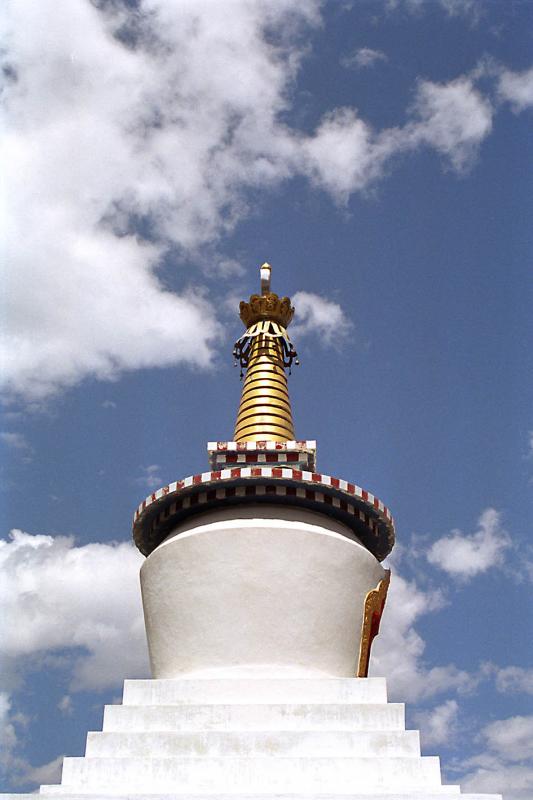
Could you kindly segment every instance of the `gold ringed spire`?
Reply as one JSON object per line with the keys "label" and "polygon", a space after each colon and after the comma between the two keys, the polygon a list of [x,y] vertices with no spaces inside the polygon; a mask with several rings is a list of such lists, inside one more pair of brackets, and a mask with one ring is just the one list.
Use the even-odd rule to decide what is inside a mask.
{"label": "gold ringed spire", "polygon": [[247,302],[241,301],[239,309],[240,317],[246,327],[246,331],[235,344],[234,355],[236,361],[246,372],[234,434],[234,442],[265,440],[280,442],[294,440],[295,436],[288,390],[286,370],[293,362],[298,363],[297,356],[286,330],[295,312],[288,297],[281,298],[270,290],[271,265],[265,262],[260,268],[260,280],[261,294],[252,295]]}

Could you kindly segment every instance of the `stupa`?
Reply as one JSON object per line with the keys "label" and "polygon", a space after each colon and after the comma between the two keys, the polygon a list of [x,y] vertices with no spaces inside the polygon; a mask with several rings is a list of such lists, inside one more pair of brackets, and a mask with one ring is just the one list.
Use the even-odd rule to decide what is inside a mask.
{"label": "stupa", "polygon": [[[240,317],[246,329],[235,345],[234,357],[245,374],[233,440],[208,443],[209,471],[173,482],[148,496],[134,513],[133,540],[146,558],[140,574],[152,680],[125,680],[122,705],[105,706],[103,731],[88,733],[85,757],[65,757],[61,784],[41,786],[39,794],[71,800],[211,800],[266,800],[273,797],[307,800],[431,800],[460,796],[466,800],[501,800],[501,795],[461,794],[459,787],[442,785],[438,757],[421,757],[418,731],[405,730],[403,704],[387,702],[385,678],[367,677],[372,640],[378,632],[391,574],[381,564],[394,545],[394,523],[389,509],[373,494],[348,481],[316,471],[316,441],[295,439],[286,372],[298,358],[287,331],[294,312],[289,298],[276,296],[270,289],[271,267],[261,266],[261,292],[240,305]],[[33,795],[2,795],[29,800]]]}

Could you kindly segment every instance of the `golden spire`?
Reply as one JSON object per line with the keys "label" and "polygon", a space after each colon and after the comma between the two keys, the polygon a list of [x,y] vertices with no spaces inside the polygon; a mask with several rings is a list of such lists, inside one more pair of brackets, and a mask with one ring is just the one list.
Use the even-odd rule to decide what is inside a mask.
{"label": "golden spire", "polygon": [[234,434],[234,442],[262,440],[280,442],[294,440],[295,436],[285,368],[290,367],[293,361],[298,364],[297,356],[286,330],[295,312],[288,297],[280,298],[270,291],[271,266],[266,262],[260,267],[261,295],[252,295],[248,302],[242,301],[240,305],[240,317],[247,329],[245,333],[235,344],[234,357],[242,369],[246,367],[246,372]]}

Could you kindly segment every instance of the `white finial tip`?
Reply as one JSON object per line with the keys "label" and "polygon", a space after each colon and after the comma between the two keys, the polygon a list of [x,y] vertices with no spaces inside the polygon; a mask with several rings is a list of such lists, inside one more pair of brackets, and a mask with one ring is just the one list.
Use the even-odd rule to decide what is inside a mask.
{"label": "white finial tip", "polygon": [[260,270],[261,291],[262,295],[268,294],[270,291],[271,265],[266,262],[261,265]]}

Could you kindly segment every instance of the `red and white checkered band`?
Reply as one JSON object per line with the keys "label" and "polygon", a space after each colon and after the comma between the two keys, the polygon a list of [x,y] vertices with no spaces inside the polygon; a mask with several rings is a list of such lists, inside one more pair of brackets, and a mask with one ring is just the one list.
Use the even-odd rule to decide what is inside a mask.
{"label": "red and white checkered band", "polygon": [[298,463],[304,460],[302,451],[298,452],[273,452],[250,451],[246,452],[232,452],[224,453],[216,452],[216,464],[249,464],[253,463],[276,464],[291,464]]}
{"label": "red and white checkered band", "polygon": [[269,451],[290,450],[303,451],[312,450],[316,450],[316,440],[305,440],[283,441],[282,442],[263,440],[251,440],[242,442],[228,441],[216,441],[208,442],[207,448],[209,452],[225,451],[240,452],[263,450]]}
{"label": "red and white checkered band", "polygon": [[214,471],[224,468],[228,465],[251,465],[255,466],[285,464],[289,465],[295,468],[314,472],[316,468],[316,440],[285,441],[280,442],[261,440],[239,442],[209,442],[207,446],[210,469]]}
{"label": "red and white checkered band", "polygon": [[136,545],[146,556],[158,546],[180,520],[213,507],[251,502],[267,502],[303,506],[339,519],[349,526],[368,549],[381,561],[390,552],[394,543],[394,522],[389,510],[378,498],[360,487],[341,479],[318,473],[280,467],[237,467],[192,476],[170,484],[149,495],[137,509],[134,516],[133,534]]}

